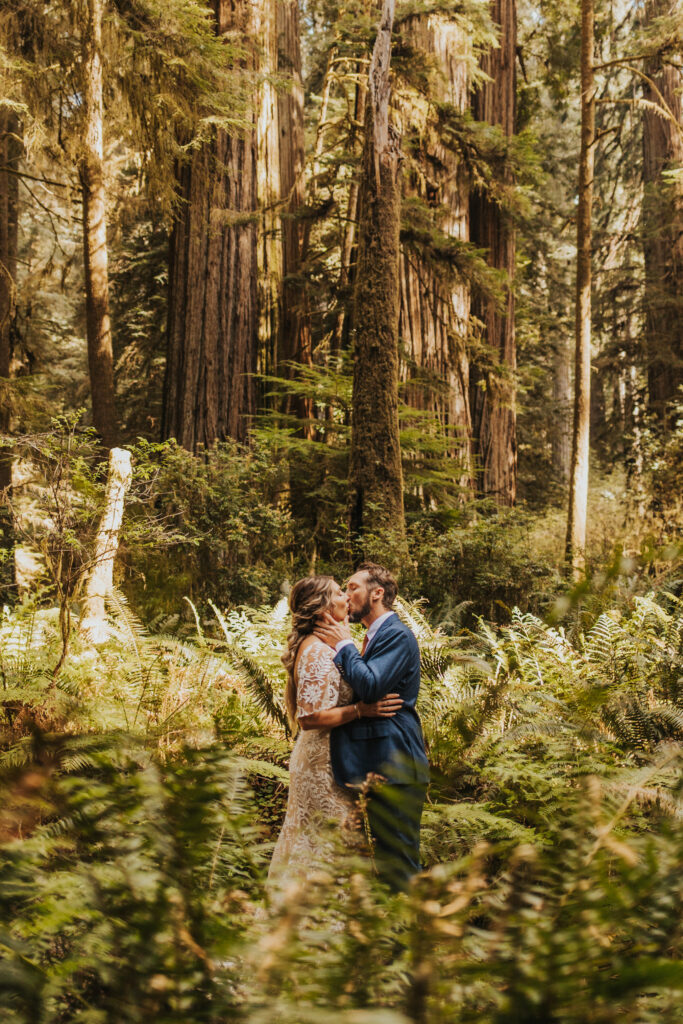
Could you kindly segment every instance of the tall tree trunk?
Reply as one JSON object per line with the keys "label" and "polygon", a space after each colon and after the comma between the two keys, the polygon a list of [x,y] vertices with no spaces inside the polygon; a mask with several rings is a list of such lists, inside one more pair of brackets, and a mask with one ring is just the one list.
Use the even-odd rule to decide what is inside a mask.
{"label": "tall tree trunk", "polygon": [[[360,181],[358,176],[354,175],[349,186],[346,218],[342,238],[340,271],[338,281],[339,308],[332,337],[331,353],[333,357],[338,357],[344,346],[344,335],[350,318],[347,314],[346,293],[352,286],[352,257],[356,238],[360,189]],[[367,83],[365,77],[359,77],[355,92],[355,102],[352,127],[349,133],[349,151],[355,154],[358,133],[363,131],[367,101]],[[356,70],[359,76],[361,72],[359,65]]]}
{"label": "tall tree trunk", "polygon": [[[396,559],[405,544],[405,529],[398,410],[398,349],[399,283],[398,278],[400,203],[400,142],[389,120],[389,72],[395,0],[383,0],[380,24],[370,66],[361,185],[359,235],[354,308],[355,347],[350,478],[350,523],[358,554],[381,556],[391,551]],[[383,548],[379,546],[378,535],[382,535]]]}
{"label": "tall tree trunk", "polygon": [[581,135],[577,219],[576,339],[575,362],[575,390],[568,520],[566,543],[566,560],[577,576],[585,567],[586,527],[589,463],[591,352],[591,266],[592,210],[594,175],[595,127],[594,50],[594,0],[582,0],[581,9]]}
{"label": "tall tree trunk", "polygon": [[278,67],[277,6],[276,2],[265,2],[260,6],[261,16],[257,29],[261,41],[260,70],[263,76],[259,86],[257,130],[257,192],[260,215],[258,238],[258,284],[259,340],[257,362],[258,372],[270,376],[278,374],[280,358],[279,349],[281,292],[282,286],[282,241],[279,216],[280,184],[278,93],[274,80]]}
{"label": "tall tree trunk", "polygon": [[[0,392],[10,377],[13,352],[13,336],[16,302],[17,249],[18,237],[18,178],[16,174],[21,152],[18,119],[13,112],[6,108],[0,115]],[[14,529],[11,508],[12,458],[9,450],[3,448],[0,452],[0,604],[7,603],[14,594],[15,575],[13,554],[14,542]],[[10,402],[0,393],[0,434],[8,434],[10,427]]]}
{"label": "tall tree trunk", "polygon": [[551,441],[552,445],[552,463],[554,479],[564,488],[568,485],[570,473],[571,449],[571,392],[570,369],[571,362],[569,340],[560,334],[555,340],[553,347],[553,424]]}
{"label": "tall tree trunk", "polygon": [[[311,330],[306,288],[302,278],[302,262],[305,240],[305,224],[299,217],[305,202],[304,181],[304,111],[298,0],[279,0],[277,6],[278,73],[288,79],[290,88],[278,94],[279,158],[280,175],[282,254],[282,297],[279,347],[282,359],[289,364],[312,365]],[[314,413],[313,397],[301,395],[289,406],[301,419],[312,420]],[[289,365],[286,376],[296,377],[296,369]],[[312,424],[303,430],[311,437]]]}
{"label": "tall tree trunk", "polygon": [[[500,505],[513,505],[516,496],[517,458],[515,395],[516,346],[515,337],[513,280],[515,271],[515,236],[513,226],[498,207],[484,194],[474,194],[470,206],[470,237],[478,246],[487,250],[489,264],[508,275],[504,309],[501,313],[493,302],[473,302],[473,312],[484,325],[484,339],[492,367],[472,367],[470,397],[475,452],[478,462],[478,486],[481,493],[492,496]],[[491,0],[491,17],[500,29],[500,47],[489,51],[482,61],[482,68],[491,79],[475,92],[473,105],[475,119],[500,126],[506,138],[512,136],[515,128],[516,60],[516,0]],[[507,161],[504,173],[509,184],[513,181]]]}
{"label": "tall tree trunk", "polygon": [[[683,167],[683,129],[682,105],[683,73],[675,62],[664,64],[660,58],[654,58],[646,64],[647,80],[644,87],[644,97],[650,105],[643,111],[643,168],[644,188],[642,220],[646,280],[645,301],[649,407],[663,427],[672,419],[672,405],[683,382],[683,178],[680,174],[667,180],[666,173]],[[646,0],[644,17],[648,22],[659,16],[673,15],[676,5],[670,0]]]}
{"label": "tall tree trunk", "polygon": [[[470,308],[469,286],[465,281],[444,284],[427,261],[404,245],[400,261],[400,303],[399,336],[409,361],[401,369],[401,376],[409,376],[411,363],[425,380],[426,385],[412,389],[405,397],[413,407],[430,411],[438,418],[450,440],[449,451],[459,464],[467,488],[473,485],[470,455],[471,421],[469,402],[469,364],[466,347]],[[456,155],[442,144],[430,109],[406,100],[406,119],[421,136],[420,154],[415,156],[411,174],[403,177],[404,196],[417,195],[424,202],[439,208],[438,226],[448,236],[465,241],[469,233],[469,197],[463,169]],[[438,102],[447,102],[460,111],[465,111],[469,98],[469,78],[466,59],[467,43],[461,30],[442,14],[415,15],[406,24],[403,31],[412,47],[435,58],[442,77],[436,79],[431,96]]]}
{"label": "tall tree trunk", "polygon": [[[180,168],[178,184],[180,207],[171,240],[167,366],[165,379],[162,436],[174,438],[192,452],[227,436],[244,441],[255,406],[254,372],[256,368],[258,326],[257,311],[257,184],[256,137],[255,128],[240,135],[228,135],[222,128]],[[244,0],[234,4],[226,0],[214,0],[217,32],[232,31],[250,35],[252,6]]]}
{"label": "tall tree trunk", "polygon": [[115,404],[112,341],[109,307],[108,257],[107,238],[106,193],[103,141],[103,80],[102,25],[105,0],[87,0],[82,36],[84,129],[83,152],[80,164],[80,177],[82,186],[85,287],[86,297],[86,325],[93,422],[105,446],[110,447],[116,443],[118,428]]}

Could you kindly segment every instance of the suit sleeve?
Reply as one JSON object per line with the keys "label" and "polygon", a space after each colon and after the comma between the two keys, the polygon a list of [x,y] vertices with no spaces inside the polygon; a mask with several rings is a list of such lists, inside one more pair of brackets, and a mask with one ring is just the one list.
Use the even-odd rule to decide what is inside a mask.
{"label": "suit sleeve", "polygon": [[365,662],[353,645],[347,645],[336,654],[334,661],[355,693],[364,701],[370,703],[378,700],[389,692],[393,692],[404,677],[411,658],[410,642],[407,636],[393,634],[386,638],[378,637],[373,647],[371,660]]}

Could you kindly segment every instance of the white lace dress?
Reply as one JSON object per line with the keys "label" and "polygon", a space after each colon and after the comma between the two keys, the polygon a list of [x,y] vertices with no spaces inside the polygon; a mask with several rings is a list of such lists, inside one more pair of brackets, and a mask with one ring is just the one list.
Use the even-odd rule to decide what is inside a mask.
{"label": "white lace dress", "polygon": [[[268,878],[280,882],[301,876],[315,866],[329,862],[331,847],[327,825],[350,837],[357,832],[354,801],[351,795],[335,783],[330,762],[330,729],[312,729],[299,731],[290,760],[290,782],[286,816],[274,850]],[[333,661],[334,654],[326,644],[315,639],[300,655],[297,670],[297,718],[352,702],[353,692],[340,675]]]}

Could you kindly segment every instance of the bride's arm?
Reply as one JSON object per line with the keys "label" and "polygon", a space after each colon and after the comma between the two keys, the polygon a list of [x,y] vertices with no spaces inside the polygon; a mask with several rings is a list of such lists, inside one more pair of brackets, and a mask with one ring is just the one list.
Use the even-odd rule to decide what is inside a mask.
{"label": "bride's arm", "polygon": [[404,702],[396,693],[388,694],[373,703],[358,702],[350,705],[338,705],[340,676],[333,660],[333,654],[327,646],[318,641],[307,647],[301,654],[297,666],[297,719],[302,730],[317,729],[331,729],[361,717],[393,717]]}
{"label": "bride's arm", "polygon": [[393,717],[403,704],[403,700],[396,694],[389,694],[380,700],[370,704],[360,701],[354,704],[336,707],[320,711],[298,718],[299,724],[302,730],[334,728],[356,719],[366,717]]}

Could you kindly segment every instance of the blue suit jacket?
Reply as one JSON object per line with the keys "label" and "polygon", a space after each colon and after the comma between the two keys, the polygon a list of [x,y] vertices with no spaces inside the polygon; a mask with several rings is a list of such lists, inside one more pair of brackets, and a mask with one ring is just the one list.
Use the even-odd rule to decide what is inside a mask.
{"label": "blue suit jacket", "polygon": [[330,745],[332,769],[338,785],[362,782],[369,772],[376,772],[397,783],[427,783],[429,770],[419,718],[415,709],[420,683],[420,654],[415,636],[395,614],[382,623],[362,658],[353,644],[346,645],[335,655],[334,662],[358,698],[366,702],[374,702],[388,693],[397,693],[405,700],[403,705],[393,718],[366,718],[352,721],[331,731]]}

